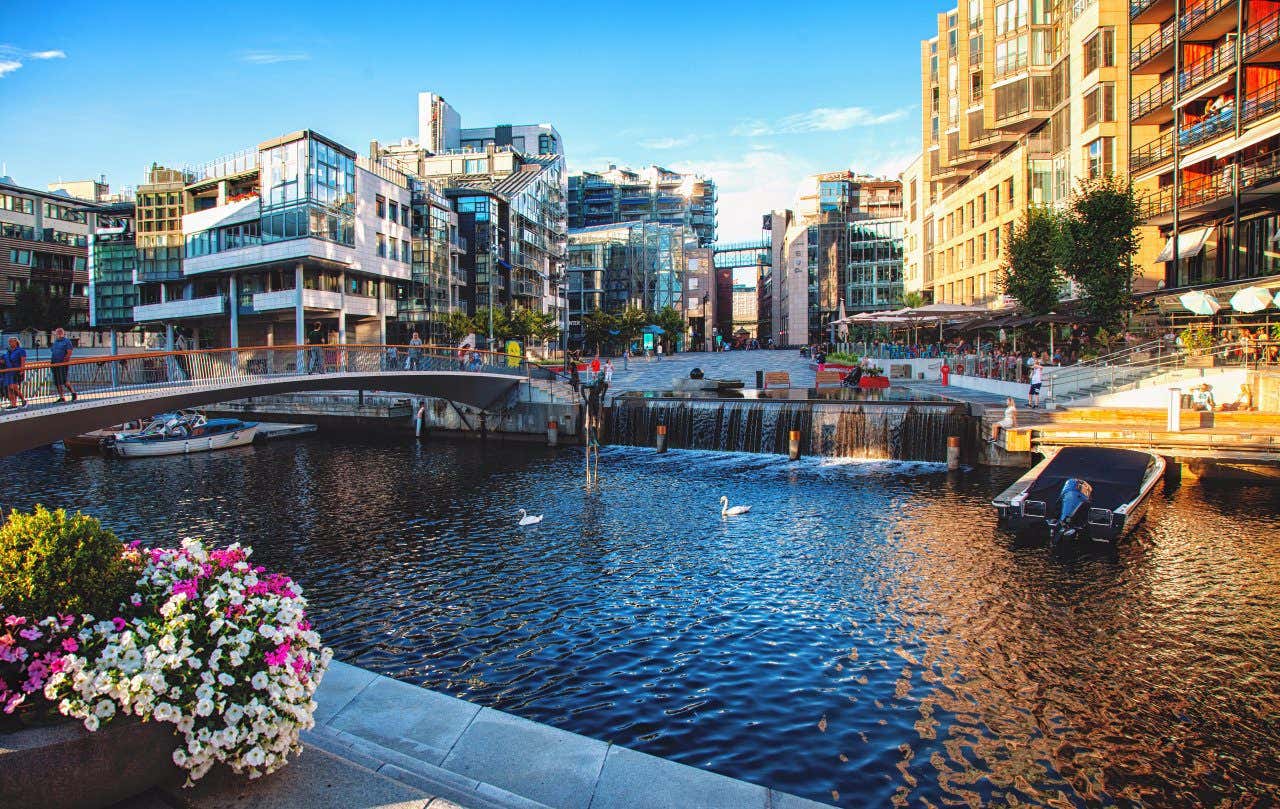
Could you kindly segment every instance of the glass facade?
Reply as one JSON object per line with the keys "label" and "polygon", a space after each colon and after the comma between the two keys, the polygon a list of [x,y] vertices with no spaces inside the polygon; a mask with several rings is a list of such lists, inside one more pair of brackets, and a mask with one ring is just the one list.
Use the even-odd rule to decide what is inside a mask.
{"label": "glass facade", "polygon": [[137,265],[137,252],[132,219],[124,216],[113,217],[99,213],[96,224],[99,230],[114,230],[120,228],[119,232],[100,232],[94,238],[89,256],[91,285],[93,292],[93,327],[134,326],[133,307],[138,304],[138,294],[133,278]]}
{"label": "glass facade", "polygon": [[265,243],[308,237],[324,239],[349,246],[354,245],[355,160],[343,151],[315,138],[306,138],[272,147],[262,152],[263,179],[261,228],[259,238]]}

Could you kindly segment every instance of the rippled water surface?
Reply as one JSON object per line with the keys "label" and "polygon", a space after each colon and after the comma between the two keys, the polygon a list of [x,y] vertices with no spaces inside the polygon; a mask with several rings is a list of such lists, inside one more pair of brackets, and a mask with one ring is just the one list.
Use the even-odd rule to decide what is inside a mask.
{"label": "rippled water surface", "polygon": [[[788,463],[778,457],[618,448],[602,453],[600,492],[582,491],[580,451],[319,437],[199,456],[131,461],[73,457],[47,449],[0,461],[0,504],[24,507],[36,502],[90,510],[127,538],[167,544],[185,536],[252,543],[261,563],[290,572],[305,584],[323,635],[343,660],[560,727],[839,805],[968,805],[1023,802],[1060,807],[1135,802],[1150,806],[1271,804],[1280,786],[1280,488],[1243,484],[1189,484],[1160,491],[1145,524],[1116,552],[1062,557],[997,531],[988,501],[1016,474],[980,470],[952,477],[930,465]],[[754,508],[747,517],[721,519],[716,501],[721,494]],[[541,527],[523,532],[513,526],[520,506],[546,515]]]}

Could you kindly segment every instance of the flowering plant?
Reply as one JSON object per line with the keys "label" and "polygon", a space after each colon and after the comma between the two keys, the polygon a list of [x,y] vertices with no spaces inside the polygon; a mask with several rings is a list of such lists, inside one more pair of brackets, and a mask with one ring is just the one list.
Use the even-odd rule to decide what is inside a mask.
{"label": "flowering plant", "polygon": [[289,754],[300,749],[299,733],[313,726],[313,695],[332,656],[304,616],[306,604],[299,587],[287,577],[248,563],[249,549],[234,545],[222,550],[207,550],[197,541],[185,541],[180,549],[140,549],[135,542],[124,552],[142,567],[126,613],[101,622],[87,615],[44,687],[45,698],[57,701],[61,713],[82,719],[90,731],[119,712],[174,724],[184,741],[173,753],[174,763],[189,770],[189,783],[202,777],[215,763],[226,762],[234,771],[256,777],[281,768]]}
{"label": "flowering plant", "polygon": [[36,704],[43,699],[43,689],[48,678],[60,669],[63,655],[78,648],[78,642],[73,636],[76,616],[64,615],[34,620],[18,615],[6,615],[0,630],[0,706],[5,714],[13,714],[20,706]]}

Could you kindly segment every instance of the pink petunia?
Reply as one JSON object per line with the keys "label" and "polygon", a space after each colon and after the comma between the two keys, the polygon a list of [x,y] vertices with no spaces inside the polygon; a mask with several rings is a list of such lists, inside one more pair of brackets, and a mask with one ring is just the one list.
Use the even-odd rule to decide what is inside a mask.
{"label": "pink petunia", "polygon": [[268,665],[275,666],[284,665],[288,659],[291,645],[288,640],[278,645],[274,651],[267,653],[264,657]]}
{"label": "pink petunia", "polygon": [[300,674],[311,671],[312,666],[311,662],[302,654],[295,655],[291,662],[292,667],[296,673]]}
{"label": "pink petunia", "polygon": [[64,651],[71,653],[78,651],[79,647],[78,641],[74,638],[67,638],[62,641],[61,646]]}
{"label": "pink petunia", "polygon": [[121,617],[117,616],[112,619],[113,626],[117,632],[123,632],[128,625],[126,621]]}
{"label": "pink petunia", "polygon": [[34,626],[21,630],[18,634],[27,641],[34,641],[44,636],[41,630]]}
{"label": "pink petunia", "polygon": [[9,615],[5,620],[5,626],[12,627],[20,626],[26,623],[26,618],[21,616]]}

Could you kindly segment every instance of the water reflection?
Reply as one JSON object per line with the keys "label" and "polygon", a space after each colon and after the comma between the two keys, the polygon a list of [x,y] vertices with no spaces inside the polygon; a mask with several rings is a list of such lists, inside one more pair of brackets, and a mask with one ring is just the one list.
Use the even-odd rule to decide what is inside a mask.
{"label": "water reflection", "polygon": [[[1011,803],[1076,806],[1131,802],[1154,806],[1270,802],[1280,774],[1274,753],[1280,688],[1280,496],[1270,488],[1200,484],[1165,491],[1131,541],[1115,552],[1053,557],[1040,543],[1020,543],[996,530],[988,502],[1014,475],[998,471],[947,475],[934,464],[787,461],[771,456],[606,449],[600,492],[583,492],[579,452],[321,438],[198,456],[120,461],[39,451],[0,462],[3,506],[66,505],[96,512],[122,535],[166,542],[189,535],[252,542],[264,564],[294,571],[307,587],[326,638],[346,660],[524,716],[821,800],[852,806]],[[747,518],[721,519],[716,501],[721,494],[754,507]],[[543,526],[522,532],[514,526],[518,507],[545,514]]]}

